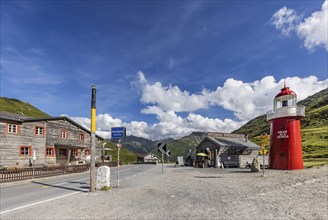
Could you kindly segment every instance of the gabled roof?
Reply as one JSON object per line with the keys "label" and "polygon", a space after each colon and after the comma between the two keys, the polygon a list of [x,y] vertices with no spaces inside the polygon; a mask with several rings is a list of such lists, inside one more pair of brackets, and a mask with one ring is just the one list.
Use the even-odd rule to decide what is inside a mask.
{"label": "gabled roof", "polygon": [[207,136],[198,144],[196,148],[197,148],[202,145],[203,142],[207,140],[218,146],[223,147],[227,147],[242,148],[258,149],[262,148],[258,145],[254,143],[249,140],[247,140],[239,138],[223,137],[215,138]]}
{"label": "gabled roof", "polygon": [[[20,123],[31,122],[46,121],[44,122],[51,121],[55,121],[62,120],[67,121],[72,124],[83,130],[88,133],[91,134],[91,131],[84,127],[79,124],[73,120],[65,116],[51,117],[39,118],[35,118],[23,115],[16,114],[7,112],[2,112],[1,110],[0,115],[0,119],[2,120],[16,122]],[[96,135],[97,138],[101,140],[104,140],[104,138],[103,138],[98,135]]]}

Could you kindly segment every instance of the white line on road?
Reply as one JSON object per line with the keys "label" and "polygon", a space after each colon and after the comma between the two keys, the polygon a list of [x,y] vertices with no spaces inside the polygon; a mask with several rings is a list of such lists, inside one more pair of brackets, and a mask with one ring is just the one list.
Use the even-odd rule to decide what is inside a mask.
{"label": "white line on road", "polygon": [[[80,192],[76,192],[72,193],[57,197],[50,199],[45,200],[30,204],[23,206],[22,206],[12,209],[1,212],[0,211],[0,215],[3,214],[14,211],[25,208],[36,205],[44,203],[58,199],[73,195],[79,193],[81,193],[81,190]],[[86,192],[85,190],[84,192]]]}
{"label": "white line on road", "polygon": [[85,180],[90,179],[91,178],[84,178],[82,179],[69,181],[61,183],[55,184],[52,186],[58,186],[66,184],[71,184],[73,182]]}

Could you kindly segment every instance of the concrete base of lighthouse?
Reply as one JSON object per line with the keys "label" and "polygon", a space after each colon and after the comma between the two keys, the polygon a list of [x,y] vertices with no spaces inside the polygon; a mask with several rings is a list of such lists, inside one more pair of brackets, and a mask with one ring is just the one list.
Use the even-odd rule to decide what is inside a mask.
{"label": "concrete base of lighthouse", "polygon": [[269,162],[269,166],[271,169],[288,170],[294,170],[303,169],[303,161],[300,123],[300,119],[293,117],[286,117],[282,118],[277,118],[270,121],[271,130],[270,131],[270,141]]}

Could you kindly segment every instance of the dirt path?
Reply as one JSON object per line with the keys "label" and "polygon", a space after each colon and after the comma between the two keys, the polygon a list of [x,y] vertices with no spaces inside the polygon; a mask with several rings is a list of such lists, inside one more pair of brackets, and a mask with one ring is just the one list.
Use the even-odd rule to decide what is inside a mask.
{"label": "dirt path", "polygon": [[261,173],[251,173],[247,170],[239,169],[203,169],[166,167],[163,175],[160,167],[156,170],[130,179],[120,189],[114,188],[109,192],[98,192],[94,194],[82,193],[3,215],[0,219],[328,219],[328,185],[327,181],[328,173],[328,166],[317,167],[299,171],[286,171],[268,170],[265,177],[261,177]]}

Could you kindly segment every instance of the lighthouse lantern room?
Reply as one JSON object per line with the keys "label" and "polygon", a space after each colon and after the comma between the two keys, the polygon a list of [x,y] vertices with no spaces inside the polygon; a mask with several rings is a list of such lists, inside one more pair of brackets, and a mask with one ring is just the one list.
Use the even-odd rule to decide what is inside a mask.
{"label": "lighthouse lantern room", "polygon": [[282,88],[280,93],[274,98],[273,109],[267,113],[267,119],[270,123],[270,140],[269,163],[270,168],[273,169],[290,170],[303,169],[302,146],[301,132],[300,125],[300,119],[305,117],[305,106],[297,106],[297,96],[295,92],[294,92],[284,85],[284,88]]}

